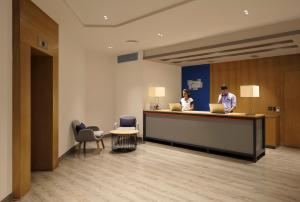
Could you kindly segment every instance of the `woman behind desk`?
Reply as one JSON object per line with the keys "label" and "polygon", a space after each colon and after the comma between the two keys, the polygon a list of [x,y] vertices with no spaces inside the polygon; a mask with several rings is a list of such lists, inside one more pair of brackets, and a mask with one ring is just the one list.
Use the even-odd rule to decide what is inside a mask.
{"label": "woman behind desk", "polygon": [[189,90],[185,89],[183,89],[182,96],[182,97],[180,101],[180,103],[182,107],[182,111],[189,111],[194,110],[194,102],[192,98],[191,99]]}

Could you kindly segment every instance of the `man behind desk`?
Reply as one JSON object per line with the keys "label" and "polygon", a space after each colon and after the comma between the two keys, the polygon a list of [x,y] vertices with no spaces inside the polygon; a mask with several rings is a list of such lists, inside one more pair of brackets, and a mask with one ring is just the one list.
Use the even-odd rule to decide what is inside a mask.
{"label": "man behind desk", "polygon": [[224,105],[225,113],[228,113],[233,112],[233,111],[236,107],[237,102],[236,100],[236,96],[232,93],[228,92],[228,88],[226,84],[223,84],[221,87],[221,92],[218,98],[218,103]]}

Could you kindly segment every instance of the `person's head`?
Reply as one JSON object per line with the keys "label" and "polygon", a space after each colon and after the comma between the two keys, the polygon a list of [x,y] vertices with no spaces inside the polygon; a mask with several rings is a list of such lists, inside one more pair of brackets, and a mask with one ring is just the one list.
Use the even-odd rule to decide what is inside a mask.
{"label": "person's head", "polygon": [[228,88],[226,84],[222,84],[221,89],[222,96],[223,95],[227,95],[228,93]]}
{"label": "person's head", "polygon": [[187,98],[189,98],[190,94],[189,90],[185,89],[183,89],[182,93],[182,97]]}

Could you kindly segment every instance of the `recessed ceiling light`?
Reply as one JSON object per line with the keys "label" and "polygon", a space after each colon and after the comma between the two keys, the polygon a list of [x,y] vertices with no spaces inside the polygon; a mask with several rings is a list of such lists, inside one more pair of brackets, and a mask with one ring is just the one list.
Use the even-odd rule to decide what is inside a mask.
{"label": "recessed ceiling light", "polygon": [[111,46],[106,47],[109,49],[110,49],[114,48]]}
{"label": "recessed ceiling light", "polygon": [[162,33],[158,33],[157,36],[162,37],[163,37],[163,34]]}
{"label": "recessed ceiling light", "polygon": [[108,20],[108,16],[104,15],[103,18],[104,16],[104,20]]}
{"label": "recessed ceiling light", "polygon": [[247,10],[243,10],[244,14],[247,15],[249,14],[249,11]]}

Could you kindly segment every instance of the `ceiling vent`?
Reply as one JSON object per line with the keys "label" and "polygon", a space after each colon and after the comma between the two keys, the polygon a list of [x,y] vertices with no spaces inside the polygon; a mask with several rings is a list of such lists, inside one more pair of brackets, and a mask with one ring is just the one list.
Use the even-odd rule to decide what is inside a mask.
{"label": "ceiling vent", "polygon": [[136,53],[133,53],[122,55],[117,56],[117,61],[118,63],[122,63],[131,61],[135,61],[138,60],[138,52],[134,52]]}
{"label": "ceiling vent", "polygon": [[139,43],[139,41],[135,40],[127,40],[124,42],[129,43]]}

